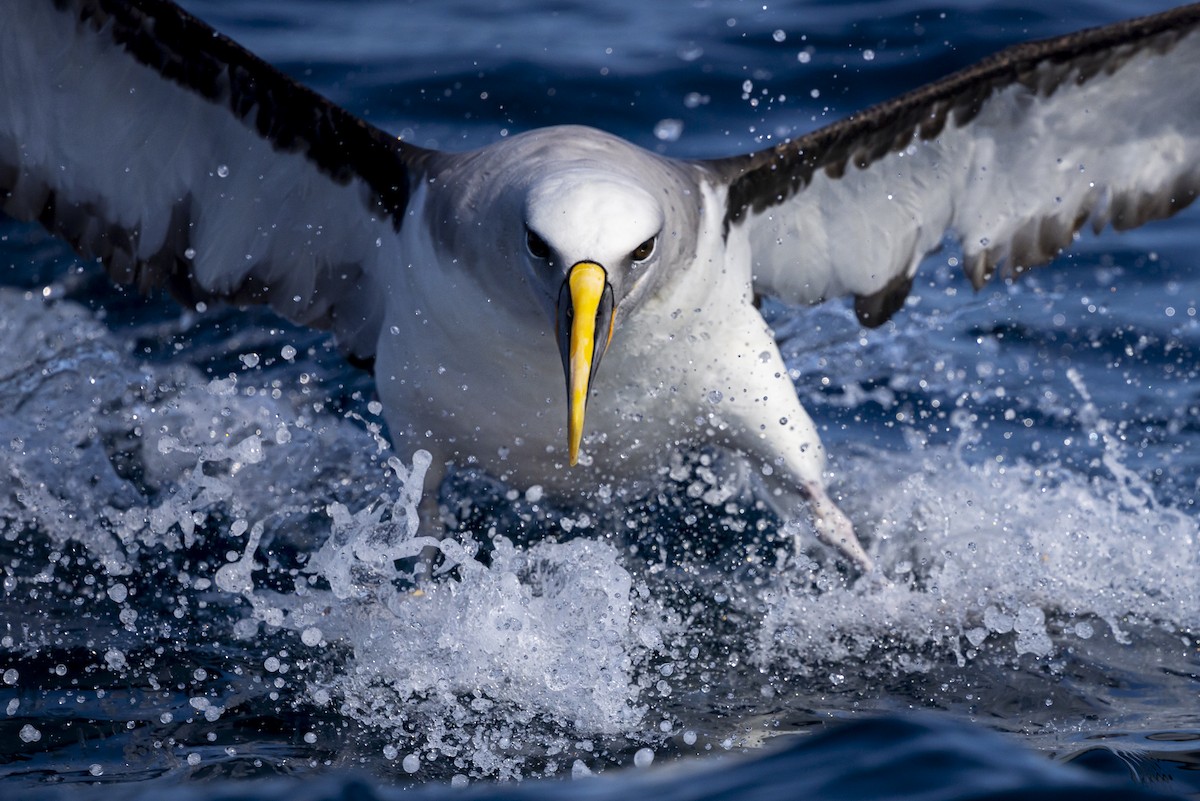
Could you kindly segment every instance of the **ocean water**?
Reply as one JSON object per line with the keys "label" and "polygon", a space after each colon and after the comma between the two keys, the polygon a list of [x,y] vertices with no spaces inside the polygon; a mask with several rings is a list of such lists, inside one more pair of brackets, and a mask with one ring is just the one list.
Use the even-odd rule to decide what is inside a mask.
{"label": "ocean water", "polygon": [[[892,584],[857,583],[820,547],[790,561],[790,536],[764,513],[739,513],[740,496],[702,456],[650,503],[605,522],[467,473],[440,489],[462,518],[436,581],[415,586],[401,569],[429,543],[411,532],[423,466],[388,446],[370,376],[346,364],[325,335],[292,327],[259,310],[189,310],[116,287],[35,226],[0,220],[0,797],[391,797],[419,784],[426,795],[480,798],[659,795],[674,798],[969,798],[989,792],[1132,796],[1138,789],[1200,795],[1200,208],[1129,233],[1084,235],[1066,256],[1020,281],[974,292],[954,267],[954,243],[929,259],[907,308],[878,330],[862,331],[844,303],[803,310],[769,302],[764,309],[831,455],[832,487]],[[682,3],[453,0],[445,3],[195,0],[187,8],[336,102],[415,143],[460,150],[544,124],[585,122],[673,156],[719,156],[761,147],[965,66],[1003,46],[1167,7],[1146,2],[794,3],[705,1]]]}

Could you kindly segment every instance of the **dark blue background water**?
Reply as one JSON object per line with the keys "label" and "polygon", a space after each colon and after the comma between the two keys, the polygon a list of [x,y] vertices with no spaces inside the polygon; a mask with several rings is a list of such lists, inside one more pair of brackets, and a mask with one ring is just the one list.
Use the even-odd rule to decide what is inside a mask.
{"label": "dark blue background water", "polygon": [[[740,535],[717,511],[691,527],[639,512],[619,530],[549,538],[536,500],[478,483],[449,490],[500,515],[463,536],[466,543],[502,538],[488,566],[468,567],[415,602],[362,560],[316,562],[322,543],[368,544],[380,529],[369,504],[396,504],[404,487],[383,463],[370,377],[344,364],[326,339],[253,311],[182,312],[168,301],[118,290],[32,226],[0,222],[2,361],[0,400],[0,791],[5,798],[97,783],[94,793],[212,793],[208,780],[237,781],[227,795],[297,795],[296,786],[252,787],[241,782],[274,775],[329,778],[302,785],[309,798],[347,793],[347,770],[382,786],[470,782],[479,796],[519,792],[488,781],[633,769],[633,778],[530,791],[728,797],[758,786],[763,797],[917,797],[914,786],[944,786],[947,797],[1080,781],[1115,787],[1128,780],[1196,795],[1200,601],[1197,536],[1200,418],[1200,212],[1194,209],[1131,234],[1086,236],[1068,255],[1020,284],[973,292],[952,267],[954,245],[929,260],[915,296],[891,324],[863,333],[844,306],[766,309],[804,399],[833,454],[834,485],[895,587],[879,592],[851,584],[817,551],[812,571],[772,571],[773,535]],[[1164,8],[1166,3],[864,3],[274,2],[189,2],[191,11],[349,109],[417,144],[464,150],[537,125],[586,122],[673,156],[714,156],[748,151],[931,80],[1006,45]],[[264,524],[249,592],[230,591],[217,569],[241,558],[255,523]],[[843,720],[916,711],[933,718],[844,726]],[[662,776],[632,767],[679,757],[700,759]],[[1091,767],[1090,779],[1057,772],[1063,759]]]}

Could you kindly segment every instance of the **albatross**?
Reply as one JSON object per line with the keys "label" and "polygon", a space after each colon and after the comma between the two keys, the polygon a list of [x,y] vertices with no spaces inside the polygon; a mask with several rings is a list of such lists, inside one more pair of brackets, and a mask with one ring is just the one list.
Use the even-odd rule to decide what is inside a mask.
{"label": "albatross", "polygon": [[561,498],[626,497],[651,490],[672,453],[714,447],[750,466],[764,500],[785,518],[810,518],[817,536],[865,572],[873,562],[825,485],[823,448],[756,302],[764,294],[797,305],[850,296],[860,323],[878,327],[902,307],[923,257],[952,235],[962,244],[964,270],[977,289],[995,274],[1010,277],[1055,257],[1083,227],[1124,229],[1173,214],[1196,199],[1200,178],[1200,4],[1008,49],[957,73],[797,138],[748,154],[687,161],[663,157],[591,127],[567,126],[528,131],[468,153],[439,152],[396,139],[304,87],[167,0],[0,0],[0,210],[15,218],[38,221],[86,255],[101,260],[113,278],[145,290],[164,285],[183,302],[264,303],[296,323],[330,329],[350,357],[370,361],[395,447],[429,452],[431,485],[422,515],[437,527],[436,489],[450,465],[477,467],[512,485],[539,485]]}

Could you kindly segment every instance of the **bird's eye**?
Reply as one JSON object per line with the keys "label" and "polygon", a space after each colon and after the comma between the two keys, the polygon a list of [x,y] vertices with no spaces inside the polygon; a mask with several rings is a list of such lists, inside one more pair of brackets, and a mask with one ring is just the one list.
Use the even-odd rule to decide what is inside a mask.
{"label": "bird's eye", "polygon": [[548,259],[550,255],[550,249],[547,243],[538,235],[532,230],[527,228],[527,234],[526,243],[529,253],[534,257],[540,260]]}
{"label": "bird's eye", "polygon": [[633,262],[643,262],[649,259],[653,254],[656,248],[657,236],[653,236],[642,243],[629,254]]}

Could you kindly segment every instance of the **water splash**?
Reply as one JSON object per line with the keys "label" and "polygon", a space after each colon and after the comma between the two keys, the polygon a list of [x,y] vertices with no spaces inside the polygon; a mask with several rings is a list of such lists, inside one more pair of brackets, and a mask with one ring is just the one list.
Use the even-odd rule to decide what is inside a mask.
{"label": "water splash", "polygon": [[932,652],[950,652],[960,665],[980,655],[986,643],[999,643],[1012,655],[1054,656],[1090,637],[1101,620],[1117,643],[1128,644],[1127,626],[1162,627],[1187,633],[1200,621],[1200,530],[1195,519],[1157,500],[1153,486],[1125,466],[1123,448],[1110,423],[1100,418],[1078,373],[1070,377],[1080,397],[1079,420],[1103,446],[1101,461],[1106,473],[1088,476],[1059,465],[970,457],[976,433],[963,414],[956,417],[959,441],[948,447],[926,447],[918,437],[910,437],[910,453],[870,452],[846,459],[841,469],[863,488],[846,504],[850,513],[873,529],[871,551],[892,582],[886,585],[830,586],[818,591],[797,585],[770,591],[754,658],[762,665],[784,663],[797,672],[809,672],[813,665],[877,659],[881,651],[920,669]]}
{"label": "water splash", "polygon": [[[421,534],[417,511],[428,455],[406,461],[390,451],[372,419],[314,411],[310,395],[261,391],[276,385],[243,360],[246,371],[213,379],[190,368],[142,366],[121,351],[106,331],[73,305],[0,292],[0,319],[25,335],[0,338],[8,373],[0,378],[0,473],[7,625],[0,656],[14,655],[12,684],[27,687],[13,712],[42,732],[49,724],[36,711],[59,703],[49,688],[39,701],[28,660],[77,640],[94,656],[70,677],[142,687],[140,700],[119,712],[143,728],[229,725],[251,705],[287,721],[323,716],[360,733],[329,748],[350,749],[412,778],[521,777],[645,762],[656,754],[749,746],[820,709],[825,692],[848,694],[867,705],[894,697],[941,705],[949,695],[915,689],[952,669],[976,684],[993,682],[993,666],[1017,660],[1055,670],[1069,652],[1108,659],[1103,642],[1143,642],[1147,628],[1189,638],[1200,618],[1196,520],[1158,499],[1153,487],[1127,468],[1121,442],[1095,409],[1077,376],[1078,420],[1097,437],[1103,470],[1085,473],[1060,464],[980,458],[970,418],[956,417],[958,442],[934,446],[911,434],[907,454],[856,446],[836,463],[846,501],[891,585],[857,584],[816,544],[799,560],[763,511],[751,513],[736,470],[726,475],[705,456],[672,465],[673,490],[609,523],[541,539],[475,526],[439,542]],[[198,729],[191,742],[171,728],[188,770],[230,757],[204,739],[219,729]],[[196,665],[183,680],[155,653],[156,648]],[[909,677],[880,691],[879,677]],[[88,612],[70,619],[82,599]]]}

